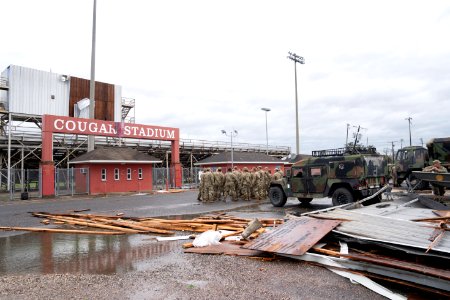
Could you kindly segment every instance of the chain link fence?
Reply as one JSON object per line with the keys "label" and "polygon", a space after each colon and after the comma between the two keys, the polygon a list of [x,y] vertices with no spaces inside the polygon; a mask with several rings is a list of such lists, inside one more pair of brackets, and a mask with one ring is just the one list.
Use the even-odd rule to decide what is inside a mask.
{"label": "chain link fence", "polygon": [[[154,190],[161,190],[169,188],[175,188],[174,173],[173,168],[153,168],[153,182],[152,182]],[[199,184],[199,172],[202,168],[182,168],[182,188],[190,189],[191,188],[198,188]]]}
{"label": "chain link fence", "polygon": [[41,198],[42,196],[41,173],[41,169],[10,169],[9,176],[10,174],[10,189],[8,189],[8,169],[0,169],[0,200],[15,200],[19,199],[26,200],[30,198]]}
{"label": "chain link fence", "polygon": [[55,169],[55,196],[74,195],[85,194],[89,194],[89,168],[65,168],[63,169]]}

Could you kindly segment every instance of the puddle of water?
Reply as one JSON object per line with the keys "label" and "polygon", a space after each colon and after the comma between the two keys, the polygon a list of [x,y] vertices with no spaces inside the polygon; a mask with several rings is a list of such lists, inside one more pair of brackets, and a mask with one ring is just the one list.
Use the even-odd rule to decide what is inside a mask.
{"label": "puddle of water", "polygon": [[146,235],[122,235],[114,236],[96,235],[37,233],[31,233],[1,238],[0,242],[0,275],[11,274],[35,273],[44,274],[60,273],[85,274],[111,274],[124,273],[140,269],[151,259],[168,253],[174,249],[180,247],[180,243],[176,241],[155,242]]}

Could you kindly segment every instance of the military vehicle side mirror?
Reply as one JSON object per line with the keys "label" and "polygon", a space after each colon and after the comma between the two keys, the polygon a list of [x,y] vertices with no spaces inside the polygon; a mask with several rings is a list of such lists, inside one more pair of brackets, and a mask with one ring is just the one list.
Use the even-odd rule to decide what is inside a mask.
{"label": "military vehicle side mirror", "polygon": [[286,171],[286,177],[291,177],[291,171],[292,170],[288,169]]}
{"label": "military vehicle side mirror", "polygon": [[329,165],[332,170],[334,167],[334,162],[330,162]]}

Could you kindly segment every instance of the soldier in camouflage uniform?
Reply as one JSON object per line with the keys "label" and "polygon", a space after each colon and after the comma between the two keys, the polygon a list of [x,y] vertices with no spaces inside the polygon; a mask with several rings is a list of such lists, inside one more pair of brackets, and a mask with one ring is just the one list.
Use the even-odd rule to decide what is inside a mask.
{"label": "soldier in camouflage uniform", "polygon": [[258,195],[257,184],[258,179],[257,170],[254,166],[251,170],[250,175],[250,196],[248,196],[252,199],[257,199]]}
{"label": "soldier in camouflage uniform", "polygon": [[[445,167],[441,166],[441,162],[438,160],[434,160],[432,165],[424,168],[423,170],[424,172],[441,173],[447,173],[447,169]],[[445,187],[432,184],[433,195],[442,196],[445,194]]]}
{"label": "soldier in camouflage uniform", "polygon": [[261,166],[258,166],[257,168],[256,177],[257,175],[256,188],[257,193],[256,195],[256,199],[259,200],[265,199],[264,198],[264,193],[265,179],[264,172]]}
{"label": "soldier in camouflage uniform", "polygon": [[276,171],[273,176],[273,180],[278,180],[282,178],[283,178],[283,174],[278,167],[277,169],[276,167],[275,171]]}
{"label": "soldier in camouflage uniform", "polygon": [[226,201],[227,197],[230,196],[232,201],[236,201],[238,200],[236,191],[237,181],[236,175],[234,173],[231,168],[228,168],[226,175],[225,173],[224,184],[224,188],[223,201],[227,202]]}
{"label": "soldier in camouflage uniform", "polygon": [[218,167],[216,171],[215,173],[214,171],[214,184],[215,200],[219,200],[218,201],[222,200],[222,198],[224,190],[224,186],[225,176],[222,172],[222,171],[221,167]]}
{"label": "soldier in camouflage uniform", "polygon": [[263,195],[263,199],[267,199],[268,197],[268,191],[270,186],[271,176],[270,171],[268,167],[265,167],[264,170],[263,174],[264,176],[264,186]]}
{"label": "soldier in camouflage uniform", "polygon": [[234,167],[234,171],[233,172],[235,176],[237,181],[236,188],[236,194],[238,199],[241,198],[242,180],[242,172],[237,168],[239,167]]}
{"label": "soldier in camouflage uniform", "polygon": [[242,177],[241,190],[242,198],[244,201],[248,201],[250,200],[251,192],[251,177],[250,172],[249,172],[247,167],[244,167],[243,170]]}
{"label": "soldier in camouflage uniform", "polygon": [[203,179],[204,189],[202,193],[202,198],[203,202],[213,202],[215,201],[214,188],[214,176],[211,172],[210,168],[207,168],[205,173],[204,174]]}

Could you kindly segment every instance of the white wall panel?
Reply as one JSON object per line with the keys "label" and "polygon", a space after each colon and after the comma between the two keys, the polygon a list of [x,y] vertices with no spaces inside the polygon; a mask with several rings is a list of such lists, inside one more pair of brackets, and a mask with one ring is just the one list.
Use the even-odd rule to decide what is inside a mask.
{"label": "white wall panel", "polygon": [[19,66],[11,65],[9,72],[9,82],[10,86],[8,100],[9,111],[12,112],[38,115],[49,114],[65,116],[69,115],[69,80],[63,81],[60,74],[32,69]]}

